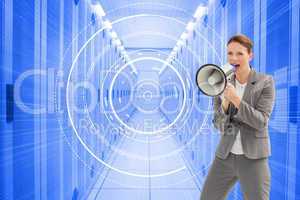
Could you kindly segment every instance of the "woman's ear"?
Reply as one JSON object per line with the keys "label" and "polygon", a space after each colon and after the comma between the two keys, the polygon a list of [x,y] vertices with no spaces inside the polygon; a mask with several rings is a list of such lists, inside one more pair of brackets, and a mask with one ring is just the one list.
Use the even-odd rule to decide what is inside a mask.
{"label": "woman's ear", "polygon": [[253,52],[251,51],[249,54],[249,62],[252,61],[252,60],[254,56]]}

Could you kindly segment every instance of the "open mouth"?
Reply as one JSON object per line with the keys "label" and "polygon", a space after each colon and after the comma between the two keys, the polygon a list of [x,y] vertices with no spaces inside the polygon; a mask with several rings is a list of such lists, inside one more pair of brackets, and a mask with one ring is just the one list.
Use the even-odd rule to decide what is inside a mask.
{"label": "open mouth", "polygon": [[239,67],[241,65],[237,64],[231,64],[235,67]]}

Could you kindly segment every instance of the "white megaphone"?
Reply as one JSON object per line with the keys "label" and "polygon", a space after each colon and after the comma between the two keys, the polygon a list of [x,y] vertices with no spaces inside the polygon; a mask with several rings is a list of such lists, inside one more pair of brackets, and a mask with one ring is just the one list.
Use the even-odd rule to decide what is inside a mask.
{"label": "white megaphone", "polygon": [[235,67],[231,65],[227,63],[221,67],[218,66],[213,64],[206,64],[200,67],[197,72],[196,75],[196,81],[197,85],[201,91],[202,92],[206,95],[211,96],[217,96],[222,94],[226,87],[227,83],[233,76]]}

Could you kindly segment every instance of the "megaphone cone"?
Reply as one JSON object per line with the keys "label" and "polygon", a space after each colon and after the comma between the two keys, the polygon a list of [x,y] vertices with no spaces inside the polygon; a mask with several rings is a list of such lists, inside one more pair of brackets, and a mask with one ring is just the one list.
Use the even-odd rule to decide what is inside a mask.
{"label": "megaphone cone", "polygon": [[211,96],[217,96],[221,94],[222,94],[226,87],[227,83],[227,78],[232,76],[234,69],[230,64],[225,64],[222,68],[216,65],[212,64],[205,64],[199,68],[196,74],[196,82],[201,92],[202,92],[206,95]]}

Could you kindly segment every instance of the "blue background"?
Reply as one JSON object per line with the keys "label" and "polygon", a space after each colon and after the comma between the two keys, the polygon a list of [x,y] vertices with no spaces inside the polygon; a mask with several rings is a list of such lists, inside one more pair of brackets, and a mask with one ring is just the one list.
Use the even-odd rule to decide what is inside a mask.
{"label": "blue background", "polygon": [[[230,36],[239,33],[248,35],[254,42],[254,60],[250,63],[256,70],[273,75],[276,85],[276,100],[269,126],[272,150],[272,155],[269,160],[272,175],[271,198],[275,200],[292,199],[300,199],[300,149],[298,145],[299,139],[299,78],[300,44],[299,31],[300,5],[299,0],[215,0],[209,1],[145,0],[133,1],[109,0],[96,1],[72,0],[0,0],[0,30],[1,36],[0,47],[0,90],[1,108],[0,121],[0,199],[160,199],[198,199],[205,177],[219,138],[217,134],[207,134],[199,137],[183,151],[181,161],[190,170],[180,178],[170,174],[167,179],[141,178],[112,172],[92,157],[72,135],[73,131],[64,115],[57,115],[54,103],[59,98],[64,99],[64,91],[61,97],[54,98],[52,93],[47,93],[52,86],[51,81],[50,70],[57,72],[60,68],[66,77],[75,54],[90,36],[102,27],[102,19],[98,18],[90,6],[100,2],[106,13],[105,19],[112,21],[128,16],[149,13],[181,20],[183,24],[156,18],[137,20],[133,22],[129,20],[112,26],[123,42],[125,49],[132,57],[137,56],[136,50],[150,56],[169,55],[181,33],[185,31],[185,25],[193,18],[193,14],[199,5],[208,6],[208,13],[199,20],[197,27],[198,32],[209,41],[220,57],[219,61],[206,41],[197,34],[191,35],[186,44],[201,60],[194,59],[185,47],[177,55],[177,59],[183,64],[185,71],[178,66],[180,74],[188,73],[193,78],[199,66],[207,62],[219,64],[226,62],[226,42]],[[107,70],[114,64],[121,65],[120,55],[112,44],[108,34],[105,30],[84,53],[84,58],[78,59],[78,65],[90,66],[96,56],[104,47],[108,48],[97,64],[97,75],[93,79],[100,97],[101,90],[98,86],[102,79],[101,72]],[[12,92],[17,79],[26,71],[34,69],[44,70],[46,75],[28,77],[23,83],[20,93],[24,104],[32,108],[47,108],[44,114],[32,114],[20,109]],[[107,161],[118,156],[111,150],[111,146],[117,146],[124,138],[119,134],[112,134],[108,131],[102,134],[109,140],[109,145],[100,144],[94,145],[94,149],[102,160]],[[120,96],[127,101],[131,93],[129,84],[115,84],[113,102]],[[137,112],[133,105],[118,114],[127,123]],[[173,137],[179,144],[185,144],[194,133],[185,131]],[[189,126],[196,119],[202,122],[204,117],[203,113],[193,110],[185,125]],[[180,83],[168,68],[159,78],[159,82],[168,82],[169,77]],[[228,199],[243,199],[238,183],[230,193]],[[92,113],[103,125],[109,124],[103,114]],[[154,35],[143,35],[142,31],[151,31],[155,33],[163,33],[175,39]],[[197,91],[199,105],[206,106],[208,100]],[[168,97],[176,95],[167,87],[163,95]],[[146,69],[156,63],[140,62]],[[177,162],[173,159],[163,166],[167,168]],[[133,163],[125,160],[120,166],[126,170],[125,166]],[[106,84],[103,99],[108,97],[107,91],[110,84]],[[133,74],[129,79],[134,82],[141,80]],[[174,120],[174,114],[164,115],[167,120]],[[179,181],[177,186],[172,187],[166,185]],[[189,180],[181,184],[179,180],[185,177]],[[82,101],[78,98],[76,103],[80,106]],[[138,152],[145,147],[135,147]],[[62,110],[66,111],[66,106],[63,102]],[[65,121],[59,124],[59,116]],[[175,105],[170,103],[167,107],[171,108]],[[150,175],[155,173],[147,168]],[[138,121],[142,116],[133,118]],[[134,33],[138,35],[129,37]]]}

